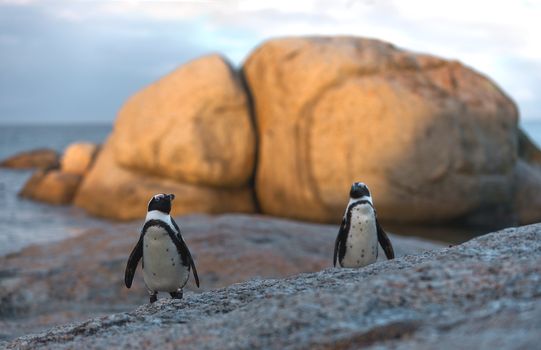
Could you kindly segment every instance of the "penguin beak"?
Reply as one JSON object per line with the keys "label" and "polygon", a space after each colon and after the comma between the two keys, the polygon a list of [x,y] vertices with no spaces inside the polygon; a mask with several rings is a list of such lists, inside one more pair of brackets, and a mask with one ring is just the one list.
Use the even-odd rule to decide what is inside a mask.
{"label": "penguin beak", "polygon": [[175,199],[175,195],[173,194],[169,194],[168,196],[171,201]]}

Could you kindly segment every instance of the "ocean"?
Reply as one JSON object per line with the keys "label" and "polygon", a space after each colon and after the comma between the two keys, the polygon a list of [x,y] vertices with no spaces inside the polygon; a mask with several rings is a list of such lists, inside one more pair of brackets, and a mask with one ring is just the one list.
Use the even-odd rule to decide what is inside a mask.
{"label": "ocean", "polygon": [[[90,227],[99,227],[108,223],[86,216],[82,210],[68,206],[53,206],[20,198],[16,195],[33,172],[29,170],[16,170],[0,168],[0,201],[2,205],[0,212],[0,255],[4,255],[18,250],[30,244],[58,240],[79,234]],[[0,125],[0,160],[20,152],[42,147],[52,148],[61,151],[72,142],[87,141],[97,143],[102,143],[112,129],[112,125],[84,125]]]}
{"label": "ocean", "polygon": [[[17,194],[31,174],[29,170],[14,170],[0,168],[0,200],[2,207],[0,214],[0,255],[15,252],[30,244],[37,244],[61,239],[79,234],[92,227],[102,227],[111,223],[87,216],[82,210],[69,206],[53,206],[19,198]],[[112,125],[101,125],[95,124],[85,125],[0,125],[0,160],[19,152],[42,147],[47,147],[62,151],[68,145],[74,142],[86,141],[98,143],[102,143],[112,129]],[[454,243],[471,238],[472,234],[447,230],[443,228],[406,228],[407,233],[398,228],[393,232],[429,237],[433,235],[435,230],[441,231],[443,235],[455,235],[447,241]],[[538,145],[541,145],[541,120],[521,122],[522,127]]]}

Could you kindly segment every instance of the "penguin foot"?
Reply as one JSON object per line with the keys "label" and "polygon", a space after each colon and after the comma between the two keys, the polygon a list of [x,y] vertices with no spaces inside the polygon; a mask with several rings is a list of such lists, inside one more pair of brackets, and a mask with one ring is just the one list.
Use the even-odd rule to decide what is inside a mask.
{"label": "penguin foot", "polygon": [[150,295],[150,302],[151,304],[157,301],[157,293],[154,293]]}
{"label": "penguin foot", "polygon": [[174,299],[182,299],[183,297],[183,291],[181,290],[179,290],[175,292],[170,292],[171,297]]}

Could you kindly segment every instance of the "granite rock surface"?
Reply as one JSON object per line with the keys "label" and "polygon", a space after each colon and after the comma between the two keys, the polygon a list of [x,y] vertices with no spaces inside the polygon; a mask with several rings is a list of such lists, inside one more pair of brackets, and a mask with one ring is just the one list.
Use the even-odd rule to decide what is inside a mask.
{"label": "granite rock surface", "polygon": [[301,274],[281,279],[252,280],[227,287],[198,294],[187,293],[183,300],[163,299],[152,305],[143,305],[129,312],[115,314],[50,329],[40,334],[25,336],[6,344],[7,348],[42,348],[46,349],[97,348],[230,349],[355,349],[359,348],[438,349],[472,348],[479,349],[503,348],[508,349],[537,348],[540,340],[541,312],[541,224],[491,233],[458,246],[405,256],[391,261],[382,261],[361,269],[345,269],[329,268],[319,272]]}
{"label": "granite rock surface", "polygon": [[[139,266],[132,288],[127,290],[123,282],[125,264],[131,250],[137,241],[140,228],[139,224],[114,224],[88,230],[79,236],[49,244],[29,247],[19,252],[0,258],[0,339],[31,333],[56,325],[101,315],[130,310],[149,301]],[[236,215],[223,215],[214,217],[205,215],[195,215],[176,218],[185,239],[194,257],[201,282],[201,289],[195,288],[192,277],[187,285],[187,293],[207,291],[255,278],[282,278],[305,272],[316,272],[331,266],[334,240],[339,227],[332,225],[309,224],[260,216]],[[439,244],[420,239],[391,235],[397,255],[416,254],[441,247]]]}

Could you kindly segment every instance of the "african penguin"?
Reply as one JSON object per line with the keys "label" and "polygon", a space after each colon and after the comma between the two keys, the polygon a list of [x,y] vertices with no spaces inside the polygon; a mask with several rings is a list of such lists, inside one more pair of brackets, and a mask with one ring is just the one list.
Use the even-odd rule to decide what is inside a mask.
{"label": "african penguin", "polygon": [[143,278],[150,296],[150,303],[156,302],[158,292],[169,292],[172,298],[182,299],[183,293],[182,289],[188,281],[190,269],[193,269],[193,273],[197,287],[199,287],[199,281],[194,261],[188,248],[182,237],[179,227],[170,215],[171,207],[171,201],[176,197],[172,194],[155,194],[148,203],[148,209],[145,222],[141,232],[140,237],[128,260],[125,272],[125,282],[127,289],[131,287],[136,268],[140,259],[142,258]]}
{"label": "african penguin", "polygon": [[352,185],[350,192],[350,199],[343,218],[335,243],[333,262],[335,267],[338,259],[340,267],[357,268],[362,267],[375,262],[378,256],[378,240],[381,245],[386,255],[387,259],[394,259],[394,253],[392,245],[387,235],[380,225],[377,219],[376,213],[368,187],[363,183],[357,182]]}

